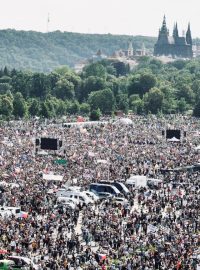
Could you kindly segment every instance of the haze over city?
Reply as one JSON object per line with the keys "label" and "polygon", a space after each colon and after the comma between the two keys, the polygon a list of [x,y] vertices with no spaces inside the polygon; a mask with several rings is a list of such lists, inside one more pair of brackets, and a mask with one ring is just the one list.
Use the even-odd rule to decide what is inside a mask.
{"label": "haze over city", "polygon": [[[20,0],[16,1],[8,0],[1,3],[0,16],[0,29],[33,30],[42,32],[59,30],[64,31],[86,33],[101,33],[121,34],[134,35],[157,36],[159,27],[161,26],[163,16],[165,13],[167,20],[167,25],[172,32],[174,22],[177,21],[180,31],[186,30],[188,22],[191,22],[192,37],[200,37],[199,0],[175,0],[177,1],[170,0],[166,1],[162,0],[142,0],[138,1],[130,0],[46,0]],[[49,23],[48,20],[48,13],[49,15]]]}

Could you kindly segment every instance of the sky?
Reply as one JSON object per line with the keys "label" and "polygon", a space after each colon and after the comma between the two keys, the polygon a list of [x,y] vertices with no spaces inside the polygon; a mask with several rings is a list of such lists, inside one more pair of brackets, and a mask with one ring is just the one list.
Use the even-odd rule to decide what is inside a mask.
{"label": "sky", "polygon": [[[177,21],[179,29],[179,33],[182,34],[182,31],[187,29],[187,25],[190,20],[192,35],[194,37],[200,37],[200,0],[5,0],[1,0],[0,11],[0,29],[32,30],[41,32],[54,31],[58,30],[70,32],[89,33],[104,33],[132,35],[157,36],[159,27],[161,26],[164,14],[166,15],[167,25],[171,33],[173,28],[174,22]],[[48,18],[49,13],[49,23],[47,23]]]}

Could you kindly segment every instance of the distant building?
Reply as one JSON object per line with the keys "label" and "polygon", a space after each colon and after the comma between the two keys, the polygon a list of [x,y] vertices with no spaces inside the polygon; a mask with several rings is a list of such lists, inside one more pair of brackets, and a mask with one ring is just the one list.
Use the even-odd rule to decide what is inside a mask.
{"label": "distant building", "polygon": [[142,45],[141,49],[135,49],[134,51],[132,43],[133,42],[129,41],[128,46],[126,50],[122,49],[119,50],[114,52],[111,57],[114,58],[122,58],[128,60],[134,60],[141,56],[143,56],[147,55],[147,53],[144,43]]}
{"label": "distant building", "polygon": [[194,46],[193,44],[193,56],[199,58],[200,56],[200,45],[195,44]]}
{"label": "distant building", "polygon": [[159,29],[159,34],[158,39],[154,47],[154,55],[157,56],[162,56],[162,55],[166,56],[170,56],[174,58],[178,57],[179,58],[192,58],[193,56],[192,43],[192,39],[190,27],[190,23],[188,26],[187,33],[186,31],[186,36],[179,36],[177,23],[175,24],[172,36],[169,36],[169,30],[167,29],[165,16],[164,15],[163,23],[161,29]]}
{"label": "distant building", "polygon": [[88,64],[88,61],[81,61],[83,62],[76,63],[74,67],[74,71],[77,73],[78,73],[82,72],[84,67]]}
{"label": "distant building", "polygon": [[101,50],[99,49],[95,55],[93,55],[91,61],[94,62],[100,61],[107,58],[107,55],[103,54]]}
{"label": "distant building", "polygon": [[122,56],[121,57],[123,56],[129,58],[131,58],[134,54],[133,45],[132,47],[132,43],[133,42],[129,41],[127,50],[121,50],[117,51],[120,53],[118,54]]}
{"label": "distant building", "polygon": [[108,57],[104,54],[103,54],[101,50],[99,49],[96,54],[95,54],[89,59],[82,60],[81,62],[75,64],[74,69],[75,72],[78,73],[82,72],[84,67],[87,65],[91,63],[97,62],[107,58]]}

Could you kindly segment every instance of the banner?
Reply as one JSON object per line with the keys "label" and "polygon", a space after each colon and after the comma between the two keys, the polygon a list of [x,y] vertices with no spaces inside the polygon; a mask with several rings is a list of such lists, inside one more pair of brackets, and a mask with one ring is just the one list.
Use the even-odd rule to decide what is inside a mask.
{"label": "banner", "polygon": [[43,172],[43,178],[44,180],[53,181],[62,181],[63,180],[63,176],[59,175],[49,174],[44,174]]}
{"label": "banner", "polygon": [[67,165],[67,160],[63,159],[58,159],[53,161],[55,162],[53,163],[60,165]]}

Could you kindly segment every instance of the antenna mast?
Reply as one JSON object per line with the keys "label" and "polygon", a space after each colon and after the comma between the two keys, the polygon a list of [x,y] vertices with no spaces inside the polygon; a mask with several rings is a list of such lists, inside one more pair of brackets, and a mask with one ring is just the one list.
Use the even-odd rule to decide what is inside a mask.
{"label": "antenna mast", "polygon": [[48,34],[49,30],[50,16],[48,12],[47,23],[47,27],[46,31]]}

